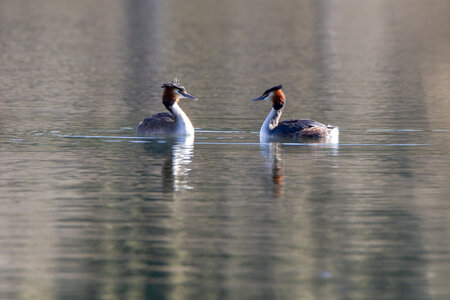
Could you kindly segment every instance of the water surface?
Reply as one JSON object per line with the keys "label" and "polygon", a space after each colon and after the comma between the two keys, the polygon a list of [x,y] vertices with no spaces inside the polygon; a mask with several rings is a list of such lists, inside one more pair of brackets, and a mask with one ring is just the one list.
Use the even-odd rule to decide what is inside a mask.
{"label": "water surface", "polygon": [[[448,1],[307,1],[138,1],[18,1],[0,1],[0,299],[447,299],[450,295],[450,187],[449,183],[450,115],[450,7]],[[283,118],[310,118],[341,127],[340,144],[286,143],[259,143],[258,131],[271,105],[249,101],[266,89],[282,82],[288,99]],[[180,104],[190,117],[196,129],[195,139],[135,138],[134,129],[140,120],[162,110],[160,83],[176,76],[200,102],[184,101]]]}

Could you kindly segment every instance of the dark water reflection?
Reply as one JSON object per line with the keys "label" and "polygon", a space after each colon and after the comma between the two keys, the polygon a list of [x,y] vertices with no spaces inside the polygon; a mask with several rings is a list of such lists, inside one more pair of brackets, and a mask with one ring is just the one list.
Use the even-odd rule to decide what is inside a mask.
{"label": "dark water reflection", "polygon": [[[9,299],[365,299],[445,299],[449,298],[450,259],[449,151],[450,141],[450,83],[449,1],[290,1],[105,1],[0,1],[0,298]],[[277,83],[283,83],[289,101],[282,119],[297,117],[312,118],[341,127],[340,144],[259,143],[258,131],[270,107],[251,102],[252,96]],[[134,126],[146,116],[162,110],[159,84],[177,74],[184,86],[201,100],[181,103],[197,130],[195,139],[135,138]]]}

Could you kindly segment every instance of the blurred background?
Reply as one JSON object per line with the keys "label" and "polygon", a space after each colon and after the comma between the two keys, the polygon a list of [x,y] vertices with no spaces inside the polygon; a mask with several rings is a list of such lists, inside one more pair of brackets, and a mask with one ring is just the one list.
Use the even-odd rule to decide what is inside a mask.
{"label": "blurred background", "polygon": [[[448,299],[450,295],[450,182],[450,3],[446,0],[344,0],[226,1],[136,0],[60,1],[0,0],[0,299]],[[288,143],[259,144],[258,131],[270,108],[270,104],[250,101],[267,89],[282,82],[288,100],[282,119],[305,118],[340,126],[340,145]],[[181,104],[196,129],[196,139],[134,138],[134,129],[142,119],[163,110],[160,84],[176,76],[198,102],[183,100]]]}

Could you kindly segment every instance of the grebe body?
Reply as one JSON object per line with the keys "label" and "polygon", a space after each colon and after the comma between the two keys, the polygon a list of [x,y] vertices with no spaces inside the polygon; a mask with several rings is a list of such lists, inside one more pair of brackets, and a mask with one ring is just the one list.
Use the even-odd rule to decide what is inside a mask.
{"label": "grebe body", "polygon": [[180,83],[176,77],[172,82],[164,83],[160,86],[164,89],[162,99],[163,104],[169,112],[159,113],[147,118],[140,122],[136,129],[136,136],[143,136],[166,135],[184,135],[189,136],[194,135],[194,128],[189,118],[179,105],[180,98],[188,98],[194,100],[198,100],[197,98],[187,93],[185,88]]}
{"label": "grebe body", "polygon": [[282,113],[286,102],[286,97],[282,90],[282,85],[278,85],[267,90],[259,97],[252,101],[268,100],[272,101],[272,108],[269,114],[265,120],[260,130],[260,140],[264,141],[287,138],[314,140],[332,142],[338,142],[339,131],[338,127],[330,125],[326,125],[317,121],[305,119],[293,119],[279,122]]}

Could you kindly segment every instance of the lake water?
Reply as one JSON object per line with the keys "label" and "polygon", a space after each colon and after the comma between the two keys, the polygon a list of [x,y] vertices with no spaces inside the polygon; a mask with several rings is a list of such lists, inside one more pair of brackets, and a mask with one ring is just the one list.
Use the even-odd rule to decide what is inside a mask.
{"label": "lake water", "polygon": [[[137,0],[59,1],[1,0],[0,11],[0,299],[450,299],[450,3],[446,0],[369,0],[267,1]],[[341,127],[340,144],[259,143],[258,131],[270,108],[269,102],[250,102],[266,89],[282,82],[288,101],[282,118],[309,118]],[[133,129],[144,118],[163,110],[160,84],[176,76],[198,102],[183,100],[181,104],[196,129],[195,139],[135,138]]]}

